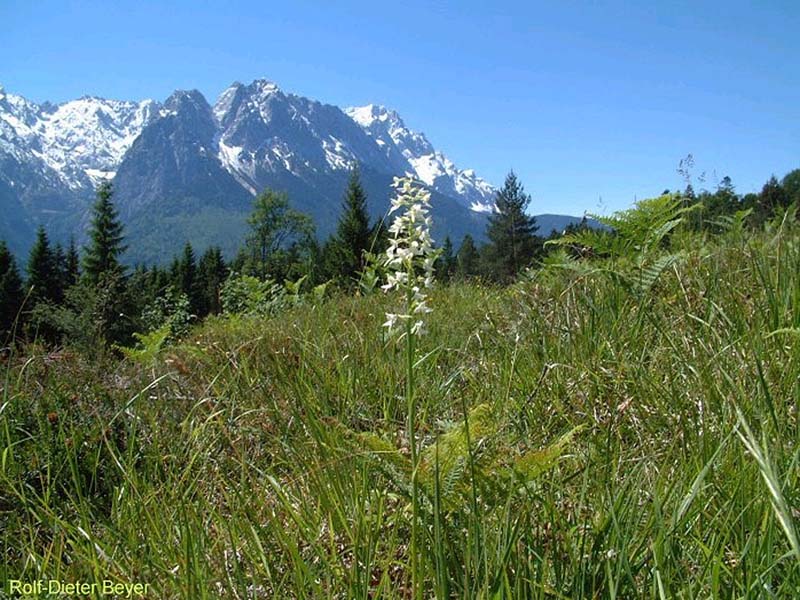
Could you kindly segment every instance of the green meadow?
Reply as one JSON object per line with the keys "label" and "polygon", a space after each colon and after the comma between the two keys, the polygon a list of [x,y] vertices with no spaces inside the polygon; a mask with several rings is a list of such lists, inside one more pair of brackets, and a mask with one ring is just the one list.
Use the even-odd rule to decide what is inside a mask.
{"label": "green meadow", "polygon": [[502,288],[469,278],[435,285],[429,293],[426,335],[416,336],[412,345],[389,335],[383,323],[400,302],[396,292],[302,294],[261,315],[211,316],[175,343],[143,337],[138,350],[87,353],[29,343],[3,355],[0,421],[0,580],[148,584],[151,598],[792,598],[800,596],[800,465],[800,226],[791,211],[751,231],[740,215],[721,220],[714,232],[685,227],[676,208],[652,201],[619,216],[614,233],[579,231],[513,284]]}

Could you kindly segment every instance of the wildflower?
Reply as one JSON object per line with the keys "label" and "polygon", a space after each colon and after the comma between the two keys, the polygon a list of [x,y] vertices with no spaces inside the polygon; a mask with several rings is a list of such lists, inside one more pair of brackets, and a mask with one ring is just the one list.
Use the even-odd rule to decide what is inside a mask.
{"label": "wildflower", "polygon": [[388,230],[391,236],[384,261],[388,272],[386,284],[380,287],[386,291],[398,290],[406,292],[406,304],[403,313],[387,313],[384,325],[392,333],[398,324],[403,324],[410,335],[419,335],[425,332],[424,322],[417,317],[431,312],[424,290],[432,286],[433,280],[434,264],[439,252],[434,249],[430,229],[433,221],[429,215],[430,203],[430,193],[423,188],[415,185],[410,177],[394,178],[393,187],[398,191],[392,201],[390,213],[398,213]]}

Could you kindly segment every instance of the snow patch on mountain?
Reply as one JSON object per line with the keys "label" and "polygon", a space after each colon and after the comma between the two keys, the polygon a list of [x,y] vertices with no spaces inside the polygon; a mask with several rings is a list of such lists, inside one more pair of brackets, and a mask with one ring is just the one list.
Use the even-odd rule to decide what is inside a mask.
{"label": "snow patch on mountain", "polygon": [[243,147],[225,145],[221,138],[218,142],[219,151],[218,156],[224,168],[246,189],[254,195],[258,192],[253,185],[252,161],[247,161],[242,160]]}
{"label": "snow patch on mountain", "polygon": [[152,99],[139,102],[108,100],[88,96],[54,106],[48,103],[38,105],[19,96],[7,93],[0,88],[0,149],[10,154],[22,162],[41,162],[54,171],[67,186],[74,189],[95,185],[99,180],[107,178],[144,127],[157,114],[158,106]]}
{"label": "snow patch on mountain", "polygon": [[345,147],[341,140],[332,135],[322,141],[327,163],[334,170],[339,169],[346,170],[352,168],[354,164],[358,163],[351,151]]}
{"label": "snow patch on mountain", "polygon": [[441,152],[436,151],[424,134],[412,130],[407,127],[397,112],[376,104],[369,104],[365,106],[345,108],[345,112],[370,135],[384,151],[389,159],[400,167],[399,161],[403,159],[420,180],[440,192],[458,199],[472,210],[479,212],[492,212],[496,190],[486,181],[478,177],[473,170],[461,170]]}
{"label": "snow patch on mountain", "polygon": [[156,103],[150,100],[139,102],[116,101],[90,97],[83,98],[59,105],[51,114],[42,110],[42,116],[37,126],[43,157],[46,163],[61,174],[72,184],[79,183],[80,173],[86,174],[95,185],[100,172],[105,173],[102,177],[106,179],[119,163],[127,150],[156,111]]}

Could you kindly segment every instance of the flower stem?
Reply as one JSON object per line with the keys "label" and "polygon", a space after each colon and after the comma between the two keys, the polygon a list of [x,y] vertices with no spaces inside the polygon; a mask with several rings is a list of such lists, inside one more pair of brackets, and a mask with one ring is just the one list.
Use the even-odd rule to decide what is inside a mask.
{"label": "flower stem", "polygon": [[[414,370],[415,336],[412,330],[412,319],[406,319],[406,380],[407,426],[411,458],[412,516],[412,528],[410,549],[412,566],[412,594],[414,598],[422,598],[422,585],[419,572],[419,551],[418,547],[419,535],[418,529],[419,511],[417,472],[418,463],[417,454],[416,425],[416,404],[414,380]],[[413,298],[413,291],[409,288],[406,293],[406,313],[410,314]]]}

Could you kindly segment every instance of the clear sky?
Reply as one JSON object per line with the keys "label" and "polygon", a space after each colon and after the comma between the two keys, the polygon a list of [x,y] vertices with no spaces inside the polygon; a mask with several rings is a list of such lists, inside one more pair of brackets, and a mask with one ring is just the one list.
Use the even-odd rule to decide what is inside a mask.
{"label": "clear sky", "polygon": [[695,180],[695,188],[709,187],[728,174],[740,192],[756,191],[773,172],[780,177],[800,163],[800,1],[644,2],[424,2],[180,1],[107,1],[103,2],[0,0],[0,85],[36,101],[62,101],[88,94],[121,99],[165,98],[175,89],[198,88],[212,102],[230,82],[267,78],[289,91],[341,106],[381,103],[396,109],[411,128],[422,131],[461,168],[472,168],[497,186],[512,167],[533,197],[532,212],[604,213],[627,207],[635,200],[684,185],[675,168],[683,156],[694,154],[696,180],[706,171],[705,185]]}

